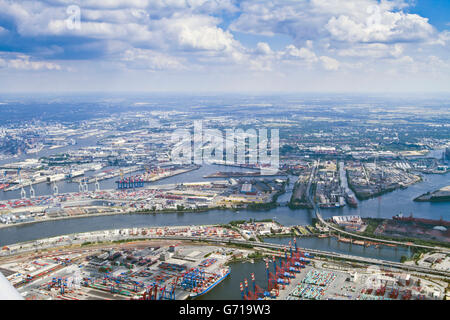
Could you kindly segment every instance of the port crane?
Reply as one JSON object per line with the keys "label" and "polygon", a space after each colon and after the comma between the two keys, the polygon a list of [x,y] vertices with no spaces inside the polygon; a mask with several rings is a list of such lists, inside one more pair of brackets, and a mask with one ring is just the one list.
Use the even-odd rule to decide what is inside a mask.
{"label": "port crane", "polygon": [[34,187],[33,189],[31,182],[30,184],[30,197],[31,199],[35,198],[35,192]]}
{"label": "port crane", "polygon": [[95,179],[95,191],[98,192],[100,191],[100,187],[97,176]]}
{"label": "port crane", "polygon": [[53,192],[55,196],[58,195],[58,187],[54,181],[53,186]]}

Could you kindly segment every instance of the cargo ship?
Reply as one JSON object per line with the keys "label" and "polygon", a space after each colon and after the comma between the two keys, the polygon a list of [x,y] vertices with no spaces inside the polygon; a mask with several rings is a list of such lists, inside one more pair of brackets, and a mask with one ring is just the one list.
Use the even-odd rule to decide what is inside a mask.
{"label": "cargo ship", "polygon": [[49,176],[47,176],[47,183],[55,182],[63,180],[66,178],[65,174],[61,173],[57,174],[56,174]]}
{"label": "cargo ship", "polygon": [[401,213],[391,218],[394,220],[405,222],[412,222],[426,224],[438,226],[441,226],[450,227],[450,221],[443,220],[442,217],[440,220],[436,220],[420,218],[414,218],[412,215],[408,217],[404,217]]}
{"label": "cargo ship", "polygon": [[346,200],[349,206],[353,208],[357,208],[358,206],[358,204],[355,198],[351,195],[346,195]]}
{"label": "cargo ship", "polygon": [[71,171],[65,175],[65,179],[71,180],[70,179],[84,175],[85,171],[83,170],[74,170],[76,171]]}
{"label": "cargo ship", "polygon": [[208,282],[203,286],[196,288],[196,292],[194,292],[190,293],[190,297],[191,299],[196,298],[205,294],[208,292],[220,283],[227,277],[229,276],[231,272],[231,268],[229,267],[225,267],[227,268],[221,268],[219,271],[212,280]]}

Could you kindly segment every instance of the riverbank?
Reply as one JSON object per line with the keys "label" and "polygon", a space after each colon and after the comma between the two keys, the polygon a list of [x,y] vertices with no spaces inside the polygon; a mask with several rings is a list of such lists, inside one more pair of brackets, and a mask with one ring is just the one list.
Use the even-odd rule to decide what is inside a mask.
{"label": "riverbank", "polygon": [[421,182],[423,178],[421,178],[413,183],[411,183],[406,185],[402,185],[391,187],[375,192],[368,193],[360,191],[351,184],[349,184],[349,187],[351,191],[353,191],[356,196],[358,200],[362,201],[367,200],[378,197],[393,192],[397,190],[403,190],[413,185]]}
{"label": "riverbank", "polygon": [[196,213],[207,212],[211,210],[226,210],[219,207],[208,209],[195,209],[175,210],[165,209],[167,210],[153,211],[140,211],[118,212],[98,213],[86,214],[74,216],[69,216],[50,218],[43,219],[36,221],[37,220],[10,224],[0,224],[0,230],[3,229],[13,227],[18,227],[26,225],[48,222],[56,221],[60,220],[77,219],[87,218],[92,217],[106,216],[125,215],[123,216],[136,214],[141,215],[147,215],[151,214],[154,215],[158,214],[181,213]]}
{"label": "riverbank", "polygon": [[414,199],[415,202],[450,202],[450,186],[448,186],[432,192],[428,192]]}
{"label": "riverbank", "polygon": [[[364,236],[382,240],[395,241],[399,242],[403,242],[406,247],[410,244],[450,248],[450,243],[441,241],[436,241],[418,238],[404,235],[394,236],[390,236],[382,234],[383,227],[388,223],[397,221],[393,219],[384,219],[368,218],[364,218],[363,221],[367,223],[368,226],[364,232],[360,232],[354,235],[357,236]],[[379,245],[391,245],[379,243]]]}
{"label": "riverbank", "polygon": [[118,212],[109,212],[107,213],[98,213],[88,214],[73,216],[69,216],[50,218],[43,219],[23,222],[11,224],[0,224],[0,230],[3,229],[15,227],[19,227],[23,226],[36,224],[55,221],[73,219],[79,219],[91,217],[105,216],[126,215],[130,213]]}
{"label": "riverbank", "polygon": [[407,183],[398,183],[395,185],[376,191],[371,190],[371,191],[360,191],[361,186],[354,184],[351,179],[349,175],[348,170],[346,174],[348,186],[352,192],[356,195],[357,199],[361,201],[372,199],[386,194],[391,193],[397,190],[404,190],[423,181],[423,176],[418,176],[413,182]]}
{"label": "riverbank", "polygon": [[[74,216],[52,217],[37,220],[21,222],[17,223],[9,224],[0,224],[0,230],[3,229],[22,226],[54,221],[85,218],[94,217],[105,216],[103,217],[121,215],[125,216],[137,214],[138,215],[156,215],[163,214],[186,213],[204,213],[216,210],[217,211],[228,211],[236,213],[240,211],[250,211],[248,212],[257,211],[267,211],[276,207],[277,207],[276,199],[269,203],[265,204],[261,204],[255,207],[251,206],[246,208],[232,208],[220,206],[210,207],[211,208],[197,209],[186,208],[179,210],[181,209],[168,209],[152,211],[153,210],[140,210],[124,212],[124,211],[117,212],[97,213],[82,214]],[[279,194],[275,197],[278,198]]]}

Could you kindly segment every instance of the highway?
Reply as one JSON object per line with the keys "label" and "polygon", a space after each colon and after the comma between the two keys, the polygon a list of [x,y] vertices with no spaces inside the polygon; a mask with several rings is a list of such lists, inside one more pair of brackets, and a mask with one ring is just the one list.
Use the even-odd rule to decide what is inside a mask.
{"label": "highway", "polygon": [[[311,191],[311,185],[313,181],[315,176],[315,172],[317,167],[317,165],[315,162],[314,165],[311,171],[311,172],[307,186],[306,193],[310,201],[311,201],[310,197]],[[314,206],[314,201],[313,204]]]}

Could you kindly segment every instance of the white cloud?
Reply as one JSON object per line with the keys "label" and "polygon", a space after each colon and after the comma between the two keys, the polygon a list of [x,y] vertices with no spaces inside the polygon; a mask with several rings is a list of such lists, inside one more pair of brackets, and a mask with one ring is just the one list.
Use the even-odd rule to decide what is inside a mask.
{"label": "white cloud", "polygon": [[[325,74],[329,77],[340,74],[357,75],[374,71],[382,74],[387,71],[399,74],[413,70],[427,72],[427,65],[434,66],[434,72],[446,72],[450,31],[438,32],[425,17],[407,13],[404,9],[412,2],[408,0],[167,0],[26,0],[22,1],[0,0],[0,11],[14,26],[20,36],[17,40],[33,37],[34,47],[23,50],[24,56],[5,57],[0,51],[0,67],[21,70],[68,70],[68,65],[74,67],[85,62],[101,71],[123,69],[154,71],[170,70],[188,76],[193,73],[246,75],[249,71],[266,72],[282,77],[292,73],[319,77]],[[66,7],[75,4],[81,6],[81,29],[69,29],[66,22],[67,16]],[[0,27],[0,36],[7,34],[2,40],[16,34]],[[266,36],[262,37],[243,36],[235,32]]]}
{"label": "white cloud", "polygon": [[219,22],[218,18],[200,15],[185,16],[177,15],[169,19],[164,19],[159,23],[160,29],[165,31],[171,40],[175,40],[175,43],[182,48],[200,50],[223,51],[232,50],[237,44],[231,33],[216,26]]}
{"label": "white cloud", "polygon": [[307,61],[312,63],[318,61],[318,59],[316,55],[313,51],[308,48],[303,47],[299,49],[293,45],[288,45],[286,48],[285,52],[283,54],[284,57],[292,58],[292,57]]}
{"label": "white cloud", "polygon": [[353,0],[315,0],[307,1],[303,0],[293,1],[278,0],[266,1],[248,0],[241,4],[242,12],[239,18],[231,24],[231,29],[237,31],[264,35],[287,34],[297,41],[312,39],[320,40],[326,38],[330,41],[369,42],[386,43],[404,41],[423,41],[436,34],[436,32],[427,19],[415,14],[408,14],[400,10],[407,5],[402,1]]}
{"label": "white cloud", "polygon": [[259,42],[257,45],[255,52],[255,53],[265,55],[269,55],[273,54],[273,52],[270,47],[270,45],[265,42]]}
{"label": "white cloud", "polygon": [[29,70],[33,71],[44,70],[61,70],[62,68],[60,65],[52,62],[44,61],[38,61],[32,60],[30,56],[22,54],[9,53],[6,57],[0,59],[0,67],[21,70]]}
{"label": "white cloud", "polygon": [[445,30],[438,34],[437,40],[436,38],[430,40],[430,44],[434,45],[438,45],[445,46],[449,43],[450,43],[450,32],[449,30]]}
{"label": "white cloud", "polygon": [[338,70],[340,65],[339,61],[333,58],[325,56],[321,56],[320,59],[324,68],[329,71],[336,71]]}
{"label": "white cloud", "polygon": [[149,4],[151,0],[83,0],[82,5],[91,8],[117,9],[130,8],[128,7],[139,8],[146,8]]}
{"label": "white cloud", "polygon": [[439,33],[429,22],[427,18],[414,14],[407,13],[403,10],[409,6],[409,2],[398,0],[391,1],[363,0],[299,0],[295,1],[275,0],[270,1],[252,0],[246,0],[241,3],[242,14],[230,26],[231,30],[252,34],[276,37],[278,33],[292,37],[293,44],[289,45],[277,55],[278,62],[288,61],[307,62],[310,67],[317,65],[317,61],[327,71],[347,70],[356,70],[360,67],[364,68],[368,63],[376,70],[376,64],[380,67],[387,61],[408,61],[408,58],[423,60],[425,55],[430,51],[426,48],[431,44],[445,45],[450,37],[446,32]]}
{"label": "white cloud", "polygon": [[9,31],[4,28],[0,26],[0,36],[5,35],[8,33],[8,32]]}
{"label": "white cloud", "polygon": [[371,44],[356,44],[348,48],[338,50],[337,53],[339,56],[346,57],[369,58],[374,58],[378,59],[383,58],[396,58],[402,55],[404,51],[404,45],[400,44],[387,44],[373,43]]}
{"label": "white cloud", "polygon": [[131,8],[148,9],[157,13],[173,13],[174,11],[185,10],[190,10],[196,12],[216,13],[221,11],[230,12],[234,12],[238,10],[233,1],[229,0],[83,0],[80,6],[95,9],[124,9]]}
{"label": "white cloud", "polygon": [[340,15],[338,18],[332,16],[325,27],[334,39],[342,41],[355,42],[364,42],[368,43],[373,42],[384,43],[418,41],[424,41],[434,34],[434,28],[429,24],[427,19],[414,14],[407,14],[400,12],[381,11],[376,14],[369,14],[361,19],[355,19],[345,15]]}
{"label": "white cloud", "polygon": [[178,59],[152,50],[138,49],[130,49],[125,51],[121,59],[121,61],[125,62],[128,68],[154,71],[161,70],[179,70],[184,69],[182,62]]}

